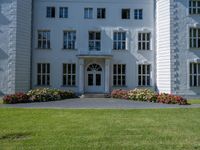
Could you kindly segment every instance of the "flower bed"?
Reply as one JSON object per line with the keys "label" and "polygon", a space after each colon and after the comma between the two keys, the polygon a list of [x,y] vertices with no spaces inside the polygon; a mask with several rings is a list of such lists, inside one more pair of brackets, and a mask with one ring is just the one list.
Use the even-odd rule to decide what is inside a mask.
{"label": "flower bed", "polygon": [[75,94],[74,93],[70,91],[66,91],[54,89],[42,88],[44,89],[36,89],[32,90],[27,93],[18,93],[5,96],[4,95],[3,102],[5,104],[11,104],[22,103],[39,102],[55,101],[60,100],[72,98],[75,98]]}
{"label": "flower bed", "polygon": [[113,98],[124,99],[138,101],[144,101],[160,103],[167,104],[173,104],[186,105],[188,104],[187,99],[184,99],[183,97],[170,94],[163,93],[159,94],[155,92],[148,89],[136,89],[132,90],[129,90],[131,91],[125,90],[113,90],[111,94],[112,99]]}

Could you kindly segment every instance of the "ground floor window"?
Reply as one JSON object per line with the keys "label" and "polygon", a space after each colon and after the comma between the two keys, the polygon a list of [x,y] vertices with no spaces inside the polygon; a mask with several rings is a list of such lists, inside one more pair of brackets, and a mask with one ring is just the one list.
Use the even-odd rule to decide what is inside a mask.
{"label": "ground floor window", "polygon": [[50,84],[50,64],[48,63],[41,63],[37,64],[37,85],[42,86],[49,86]]}
{"label": "ground floor window", "polygon": [[190,63],[190,86],[193,87],[199,87],[200,85],[200,63]]}
{"label": "ground floor window", "polygon": [[63,85],[66,86],[75,86],[76,84],[76,64],[63,64]]}
{"label": "ground floor window", "polygon": [[138,86],[150,86],[150,65],[148,64],[142,64],[138,65]]}
{"label": "ground floor window", "polygon": [[114,64],[113,67],[113,86],[126,86],[126,65],[124,64]]}

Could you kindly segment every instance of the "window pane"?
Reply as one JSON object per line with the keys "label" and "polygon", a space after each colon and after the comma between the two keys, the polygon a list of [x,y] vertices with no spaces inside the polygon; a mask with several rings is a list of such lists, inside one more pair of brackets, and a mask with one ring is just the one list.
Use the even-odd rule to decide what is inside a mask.
{"label": "window pane", "polygon": [[93,74],[88,74],[88,84],[89,86],[93,86]]}
{"label": "window pane", "polygon": [[101,86],[101,75],[100,74],[96,74],[96,84],[97,86]]}

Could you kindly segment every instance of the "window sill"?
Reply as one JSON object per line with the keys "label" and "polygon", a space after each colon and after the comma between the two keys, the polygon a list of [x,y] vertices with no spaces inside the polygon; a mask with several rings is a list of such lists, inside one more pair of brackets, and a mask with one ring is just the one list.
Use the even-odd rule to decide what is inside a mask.
{"label": "window sill", "polygon": [[77,51],[79,49],[68,49],[62,48],[63,51]]}
{"label": "window sill", "polygon": [[124,85],[126,86],[112,86],[112,88],[127,88],[129,86]]}
{"label": "window sill", "polygon": [[34,48],[37,50],[53,50],[50,48],[44,48],[46,49],[38,48]]}
{"label": "window sill", "polygon": [[154,88],[150,85],[148,86],[137,86],[137,88]]}
{"label": "window sill", "polygon": [[200,50],[200,48],[189,48],[190,51]]}
{"label": "window sill", "polygon": [[112,51],[128,51],[128,49],[112,49]]}
{"label": "window sill", "polygon": [[77,88],[77,86],[73,86],[63,85],[60,87],[65,88]]}
{"label": "window sill", "polygon": [[50,85],[36,85],[33,87],[38,88],[50,88],[52,86]]}
{"label": "window sill", "polygon": [[154,50],[149,49],[151,50],[136,50],[139,52],[143,52],[152,51]]}

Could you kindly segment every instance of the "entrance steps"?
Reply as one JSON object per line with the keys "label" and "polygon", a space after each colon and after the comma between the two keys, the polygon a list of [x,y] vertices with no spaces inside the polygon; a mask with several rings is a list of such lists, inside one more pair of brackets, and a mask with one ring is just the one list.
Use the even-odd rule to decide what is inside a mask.
{"label": "entrance steps", "polygon": [[86,93],[82,95],[81,94],[80,98],[110,98],[110,94],[100,93]]}

